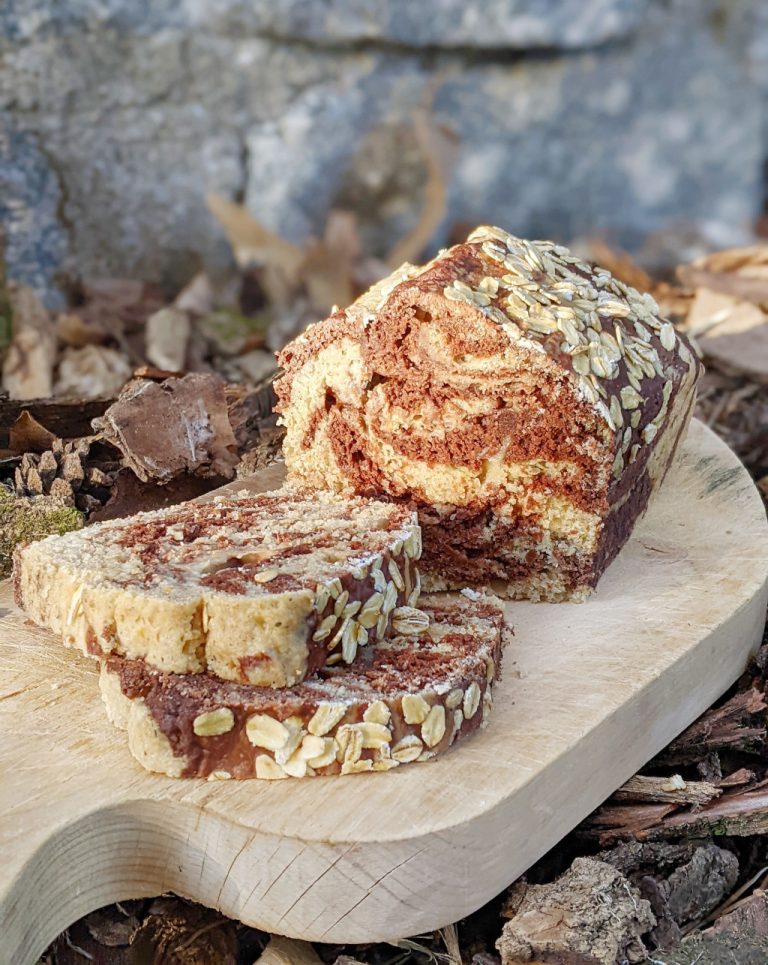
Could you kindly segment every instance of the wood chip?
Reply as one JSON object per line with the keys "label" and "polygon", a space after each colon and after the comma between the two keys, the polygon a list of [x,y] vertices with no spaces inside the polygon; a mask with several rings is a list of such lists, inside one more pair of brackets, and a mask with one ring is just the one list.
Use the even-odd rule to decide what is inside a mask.
{"label": "wood chip", "polygon": [[131,383],[120,397],[94,425],[102,435],[122,452],[125,465],[132,469],[141,480],[164,483],[184,473],[232,478],[237,463],[236,442],[228,417],[223,381],[216,376],[195,373],[160,383],[145,381]]}
{"label": "wood chip", "polygon": [[732,297],[738,300],[745,300],[757,303],[768,303],[768,245],[763,244],[754,246],[724,250],[698,259],[689,265],[681,266],[677,271],[678,277],[685,286],[692,289],[707,288]]}
{"label": "wood chip", "polygon": [[176,307],[166,307],[152,314],[147,320],[145,332],[145,350],[147,359],[158,368],[174,372],[179,372],[184,370],[191,329],[190,317],[186,311]]}
{"label": "wood chip", "polygon": [[54,324],[34,291],[26,286],[9,283],[7,289],[11,305],[13,332],[12,339],[2,367],[2,385],[12,399],[29,400],[51,397],[53,390],[53,372],[57,354],[56,336]]}
{"label": "wood chip", "polygon": [[695,781],[680,782],[682,786],[678,787],[667,777],[657,777],[636,775],[614,793],[613,798],[622,801],[672,803],[702,805],[719,796],[722,792],[719,788],[709,782]]}
{"label": "wood chip", "polygon": [[70,438],[92,435],[91,421],[102,414],[114,399],[78,400],[69,401],[65,400],[41,400],[22,405],[19,401],[0,399],[0,446],[11,449],[10,434],[13,426],[23,411],[28,412],[30,416],[52,433],[55,438],[62,437]]}
{"label": "wood chip", "polygon": [[754,750],[757,743],[766,738],[765,720],[750,720],[753,716],[762,714],[766,709],[765,695],[753,687],[735,695],[719,707],[709,710],[669,745],[657,760],[667,763],[684,763],[695,762],[707,752],[716,749]]}
{"label": "wood chip", "polygon": [[261,955],[253,965],[323,965],[322,961],[309,943],[277,936],[273,936]]}
{"label": "wood chip", "polygon": [[60,357],[57,376],[53,391],[56,396],[80,399],[94,399],[115,396],[131,376],[131,366],[126,356],[112,348],[100,345],[89,344],[81,348],[66,348]]}
{"label": "wood chip", "polygon": [[656,924],[650,905],[624,876],[604,862],[584,857],[575,859],[570,869],[552,883],[543,885],[517,884],[513,889],[513,902],[516,906],[497,943],[503,965],[517,965],[521,962],[555,961],[568,965],[613,965],[618,961],[643,961],[646,949],[641,937]]}

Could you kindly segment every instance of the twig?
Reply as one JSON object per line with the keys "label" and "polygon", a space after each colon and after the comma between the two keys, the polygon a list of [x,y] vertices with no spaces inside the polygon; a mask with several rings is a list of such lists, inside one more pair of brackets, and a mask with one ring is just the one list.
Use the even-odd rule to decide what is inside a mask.
{"label": "twig", "polygon": [[87,960],[92,961],[94,960],[94,956],[79,946],[74,944],[69,937],[69,931],[65,930],[63,937],[67,946],[76,953]]}

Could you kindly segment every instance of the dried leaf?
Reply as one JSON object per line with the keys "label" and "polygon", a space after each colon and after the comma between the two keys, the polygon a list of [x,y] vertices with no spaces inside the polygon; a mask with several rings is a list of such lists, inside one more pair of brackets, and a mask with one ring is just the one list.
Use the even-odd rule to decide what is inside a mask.
{"label": "dried leaf", "polygon": [[125,464],[142,480],[165,483],[186,472],[206,476],[232,477],[237,463],[236,441],[228,419],[223,380],[216,376],[195,373],[161,382],[140,381],[131,383],[101,419],[94,420],[94,427],[122,452]]}
{"label": "dried leaf", "polygon": [[83,287],[82,302],[75,310],[86,327],[115,339],[122,345],[125,334],[143,328],[147,318],[153,313],[163,307],[165,302],[162,292],[157,286],[126,279],[102,279],[86,282]]}
{"label": "dried leaf", "polygon": [[88,344],[103,344],[108,338],[110,333],[99,325],[87,322],[80,313],[74,312],[60,313],[56,319],[56,333],[60,341],[72,347],[80,348]]}
{"label": "dried leaf", "polygon": [[760,382],[768,382],[768,317],[761,308],[749,301],[739,300],[708,288],[699,288],[692,303],[687,322],[687,331],[695,337],[707,361],[712,362],[726,374],[743,375]]}
{"label": "dried leaf", "polygon": [[12,452],[20,454],[30,452],[43,453],[50,449],[56,437],[26,410],[23,410],[10,428],[9,437],[9,448]]}
{"label": "dried leaf", "polygon": [[591,238],[587,243],[589,261],[593,261],[609,271],[617,278],[641,291],[653,291],[654,283],[650,275],[640,267],[628,253],[616,247],[610,245],[602,238]]}
{"label": "dried leaf", "polygon": [[213,309],[213,289],[209,276],[204,272],[200,272],[194,276],[188,284],[183,288],[174,301],[174,307],[180,310],[194,315],[203,316],[209,314]]}
{"label": "dried leaf", "polygon": [[356,228],[356,220],[351,213],[342,211],[331,211],[323,240],[310,242],[301,266],[301,274],[312,306],[316,308],[319,314],[329,314],[335,304],[346,308],[354,299],[353,277],[355,260],[359,257],[360,243]]}
{"label": "dried leaf", "polygon": [[291,295],[297,286],[304,255],[302,249],[265,228],[245,207],[216,194],[209,194],[207,198],[208,208],[224,229],[238,264],[244,269],[255,262],[264,268],[262,283],[270,301],[277,306],[287,304],[291,299]]}
{"label": "dried leaf", "polygon": [[743,248],[731,249],[700,258],[691,264],[678,268],[677,274],[685,286],[692,288],[704,287],[732,297],[738,300],[750,301],[756,304],[768,304],[768,244]]}
{"label": "dried leaf", "polygon": [[91,344],[80,348],[68,347],[62,354],[58,369],[58,373],[54,390],[55,396],[87,399],[115,396],[131,376],[131,367],[126,357],[114,349],[104,346]]}
{"label": "dried leaf", "polygon": [[414,113],[413,123],[415,135],[424,158],[424,162],[427,172],[427,180],[424,191],[424,205],[419,220],[412,230],[394,246],[385,260],[391,270],[405,262],[417,261],[443,219],[446,210],[448,173],[456,147],[455,140],[447,130],[436,125],[426,109]]}
{"label": "dried leaf", "polygon": [[147,320],[145,334],[145,348],[147,360],[159,368],[174,372],[183,371],[191,329],[190,319],[187,312],[177,307],[166,307],[152,314]]}
{"label": "dried leaf", "polygon": [[34,291],[26,286],[9,283],[7,290],[11,305],[13,325],[13,336],[2,369],[3,386],[11,398],[22,400],[32,400],[51,396],[53,385],[53,371],[56,359],[56,337],[53,323]]}

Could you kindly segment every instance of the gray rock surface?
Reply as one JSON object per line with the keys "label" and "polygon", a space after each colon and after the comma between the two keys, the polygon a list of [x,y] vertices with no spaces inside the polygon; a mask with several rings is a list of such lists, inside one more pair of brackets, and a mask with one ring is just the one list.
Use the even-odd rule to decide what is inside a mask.
{"label": "gray rock surface", "polygon": [[[251,164],[247,186],[248,206],[295,239],[320,228],[325,210],[335,196],[369,208],[368,231],[378,250],[417,218],[420,156],[414,145],[409,116],[431,83],[435,85],[434,120],[455,133],[459,148],[449,189],[449,222],[497,221],[519,235],[556,235],[565,239],[582,234],[607,231],[631,249],[649,233],[696,219],[747,227],[757,213],[764,146],[761,130],[762,98],[739,58],[702,23],[694,30],[686,17],[656,17],[630,44],[560,57],[534,58],[515,64],[464,64],[451,57],[437,58],[429,71],[408,56],[380,55],[367,75],[301,92],[272,129],[256,128],[248,136],[251,158],[269,157],[269,164]],[[375,139],[377,150],[366,154],[367,165],[355,164],[355,155],[370,137]],[[300,151],[300,139],[318,149]]]}
{"label": "gray rock surface", "polygon": [[97,20],[113,29],[147,32],[163,29],[210,28],[224,34],[246,33],[333,43],[356,41],[384,41],[409,47],[449,47],[525,49],[547,47],[591,47],[626,35],[642,21],[654,0],[454,0],[444,0],[431,4],[410,0],[247,0],[180,0],[176,4],[160,0],[72,0],[5,0],[0,16],[0,34],[17,41],[41,33],[70,31]]}
{"label": "gray rock surface", "polygon": [[[747,225],[758,212],[764,147],[761,121],[766,100],[757,78],[762,48],[754,29],[712,19],[716,0],[598,0],[586,4],[578,0],[449,0],[436,6],[401,0],[372,4],[365,0],[183,0],[173,5],[161,0],[8,0],[0,6],[0,210],[9,274],[34,286],[51,303],[57,298],[56,273],[139,276],[178,287],[200,264],[225,265],[230,252],[203,201],[208,190],[245,200],[266,225],[297,241],[321,231],[330,205],[352,205],[360,212],[370,253],[381,254],[418,219],[425,173],[411,122],[414,109],[422,107],[455,136],[456,154],[448,187],[449,206],[437,244],[457,221],[495,220],[522,234],[570,236],[606,229],[630,247],[648,232],[695,220]],[[758,0],[732,0],[740,8],[752,13]]]}
{"label": "gray rock surface", "polygon": [[61,196],[58,181],[49,160],[41,150],[34,132],[20,132],[9,114],[0,112],[0,224],[2,231],[6,269],[8,276],[28,285],[40,293],[47,293],[53,308],[62,301],[53,288],[52,279],[68,253],[66,231],[59,219]]}

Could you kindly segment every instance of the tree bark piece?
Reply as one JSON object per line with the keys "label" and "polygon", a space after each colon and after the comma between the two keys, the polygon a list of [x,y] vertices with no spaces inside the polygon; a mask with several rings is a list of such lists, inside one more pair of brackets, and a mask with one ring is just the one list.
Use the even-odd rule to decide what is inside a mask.
{"label": "tree bark piece", "polygon": [[153,481],[163,484],[184,473],[231,478],[237,465],[236,440],[229,421],[223,381],[217,376],[194,373],[157,384],[147,380],[131,383],[116,401],[94,425],[102,435],[122,452],[125,464],[144,482]]}
{"label": "tree bark piece", "polygon": [[707,782],[684,781],[676,774],[672,778],[635,775],[612,795],[615,800],[702,805],[721,795],[722,791],[714,785]]}
{"label": "tree bark piece", "polygon": [[660,825],[664,818],[676,811],[675,804],[644,804],[628,805],[604,805],[587,818],[577,830],[581,837],[596,837],[601,846],[608,847],[618,842],[634,838],[638,840],[647,840],[648,836],[645,832]]}
{"label": "tree bark piece", "polygon": [[665,883],[665,894],[667,906],[670,915],[678,925],[701,919],[718,906],[736,885],[739,869],[738,860],[732,852],[713,845],[706,845],[697,849],[690,860],[672,873]]}
{"label": "tree bark piece", "polygon": [[623,874],[649,902],[657,923],[649,934],[653,944],[662,947],[670,947],[680,941],[682,927],[693,921],[700,921],[720,905],[736,884],[739,870],[738,859],[731,851],[712,845],[697,846],[691,843],[645,842],[630,841],[619,845],[610,851],[600,854],[599,858]]}
{"label": "tree bark piece", "polygon": [[720,749],[755,751],[755,745],[766,738],[766,729],[764,720],[753,721],[749,719],[754,715],[761,714],[766,708],[765,694],[753,687],[748,690],[737,693],[722,706],[709,710],[669,745],[657,760],[666,764],[675,763],[694,763],[710,751]]}
{"label": "tree bark piece", "polygon": [[768,893],[758,890],[734,909],[720,918],[710,929],[692,935],[683,941],[679,947],[669,951],[658,951],[653,953],[653,959],[660,965],[730,965],[764,965],[768,958]]}
{"label": "tree bark piece", "polygon": [[22,403],[15,400],[0,400],[0,448],[11,448],[11,432],[24,411],[55,436],[67,439],[91,435],[93,431],[91,423],[93,419],[101,416],[115,399],[109,398],[66,401],[42,399]]}
{"label": "tree bark piece", "polygon": [[736,771],[728,775],[717,781],[717,787],[722,788],[728,788],[752,784],[755,779],[755,772],[746,768],[741,768]]}
{"label": "tree bark piece", "polygon": [[672,814],[673,806],[640,804],[633,806],[599,808],[584,824],[581,829],[584,837],[595,837],[603,847],[632,837],[639,841],[655,841],[678,838],[684,836],[700,836],[719,835],[744,836],[768,834],[768,786],[727,793],[696,811]]}
{"label": "tree bark piece", "polygon": [[570,869],[553,883],[544,885],[519,884],[513,888],[512,902],[516,906],[512,919],[506,923],[496,946],[501,955],[502,965],[515,965],[536,960],[564,965],[615,965],[616,961],[638,962],[646,960],[646,949],[641,938],[657,923],[649,904],[622,874],[604,862],[584,857],[575,859]]}

